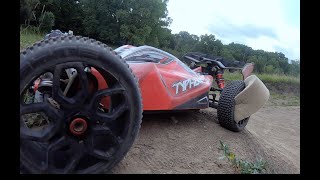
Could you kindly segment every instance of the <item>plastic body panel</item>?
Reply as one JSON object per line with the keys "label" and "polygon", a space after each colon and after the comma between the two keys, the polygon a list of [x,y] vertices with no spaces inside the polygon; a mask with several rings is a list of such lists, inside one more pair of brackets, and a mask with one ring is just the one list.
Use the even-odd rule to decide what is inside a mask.
{"label": "plastic body panel", "polygon": [[[209,100],[208,93],[212,85],[213,79],[211,75],[200,75],[201,69],[192,70],[177,58],[168,53],[153,47],[147,46],[142,46],[138,47],[126,45],[120,47],[115,50],[129,65],[138,80],[142,95],[143,110],[165,110],[200,109],[207,108],[209,105]],[[94,74],[98,81],[99,89],[107,88],[106,82],[95,72]],[[106,106],[108,106],[108,100],[104,100],[102,103]]]}
{"label": "plastic body panel", "polygon": [[[142,63],[129,63],[129,65],[138,80],[142,95],[143,101],[143,110],[160,110],[183,109],[200,109],[208,107],[208,93],[212,84],[212,77],[208,75],[200,75],[196,73],[191,73],[187,71],[182,67],[175,61],[168,64]],[[205,98],[201,101],[198,101],[203,98]],[[184,106],[180,105],[187,104]]]}

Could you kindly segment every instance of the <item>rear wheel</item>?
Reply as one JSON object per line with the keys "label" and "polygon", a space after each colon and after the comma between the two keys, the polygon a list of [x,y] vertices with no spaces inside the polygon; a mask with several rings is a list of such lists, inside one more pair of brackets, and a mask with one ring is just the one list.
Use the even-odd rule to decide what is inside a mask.
{"label": "rear wheel", "polygon": [[[110,48],[100,42],[91,39],[78,36],[61,36],[42,41],[20,53],[20,161],[22,173],[99,173],[103,171],[108,171],[113,167],[123,158],[130,148],[139,130],[142,116],[142,108],[141,95],[137,82],[128,65]],[[97,83],[90,71],[96,70],[107,84],[108,88],[98,89]],[[108,99],[108,107],[104,106],[102,101]]]}
{"label": "rear wheel", "polygon": [[245,84],[243,81],[237,80],[239,81],[233,81],[228,85],[225,87],[221,93],[219,100],[217,111],[218,118],[220,125],[232,131],[238,132],[243,130],[247,124],[249,120],[250,117],[244,119],[239,121],[238,124],[234,119],[234,111],[235,103],[234,98],[245,88]]}

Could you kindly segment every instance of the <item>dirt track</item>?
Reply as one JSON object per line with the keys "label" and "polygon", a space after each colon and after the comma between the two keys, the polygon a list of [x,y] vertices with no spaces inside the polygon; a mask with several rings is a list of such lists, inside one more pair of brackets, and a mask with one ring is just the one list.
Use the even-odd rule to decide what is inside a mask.
{"label": "dirt track", "polygon": [[126,173],[211,173],[236,173],[228,161],[219,159],[223,153],[218,150],[220,140],[229,145],[232,151],[240,158],[252,161],[257,157],[260,156],[267,161],[267,173],[300,173],[300,107],[265,106],[252,116],[245,130],[239,133],[234,133],[223,128],[218,124],[217,119],[216,110],[212,109],[201,110],[200,112],[190,112],[163,114],[144,115],[143,121],[139,135],[126,157],[115,167],[111,173],[121,174]]}

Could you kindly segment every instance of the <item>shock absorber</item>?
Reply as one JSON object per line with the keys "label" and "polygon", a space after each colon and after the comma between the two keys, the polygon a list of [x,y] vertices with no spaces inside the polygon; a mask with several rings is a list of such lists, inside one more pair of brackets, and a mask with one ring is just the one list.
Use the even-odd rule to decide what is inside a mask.
{"label": "shock absorber", "polygon": [[215,75],[216,77],[216,82],[219,88],[222,89],[224,88],[225,82],[223,76],[223,70],[219,69],[220,70],[217,70]]}

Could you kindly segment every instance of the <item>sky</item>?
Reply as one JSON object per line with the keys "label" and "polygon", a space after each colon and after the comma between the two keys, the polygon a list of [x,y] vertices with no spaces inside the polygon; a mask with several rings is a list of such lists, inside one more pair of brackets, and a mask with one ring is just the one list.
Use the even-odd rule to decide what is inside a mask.
{"label": "sky", "polygon": [[173,33],[178,33],[182,30],[199,36],[205,34],[213,34],[216,38],[221,40],[223,44],[228,44],[232,42],[244,44],[253,48],[273,52],[282,52],[291,60],[300,60],[300,0],[169,0],[168,5],[168,16],[172,18],[173,22],[169,27]]}

